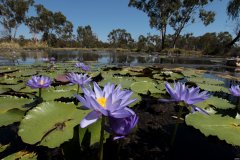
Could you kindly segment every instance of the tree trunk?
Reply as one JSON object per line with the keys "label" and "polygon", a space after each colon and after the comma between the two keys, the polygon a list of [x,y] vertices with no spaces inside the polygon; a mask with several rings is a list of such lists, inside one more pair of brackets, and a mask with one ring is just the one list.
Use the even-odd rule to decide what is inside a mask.
{"label": "tree trunk", "polygon": [[231,48],[240,38],[240,29],[237,35],[231,42],[226,45],[226,48]]}
{"label": "tree trunk", "polygon": [[14,34],[13,38],[15,39],[18,27],[18,25],[16,25],[15,28]]}

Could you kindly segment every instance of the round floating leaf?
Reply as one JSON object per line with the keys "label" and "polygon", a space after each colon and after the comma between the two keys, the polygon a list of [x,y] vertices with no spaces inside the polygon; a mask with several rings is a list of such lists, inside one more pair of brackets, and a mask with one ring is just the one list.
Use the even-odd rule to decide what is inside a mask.
{"label": "round floating leaf", "polygon": [[0,94],[6,93],[7,92],[11,90],[10,88],[1,88],[0,86]]}
{"label": "round floating leaf", "polygon": [[13,85],[14,84],[18,84],[18,81],[21,80],[17,78],[13,78],[1,77],[0,79],[0,83],[8,84]]}
{"label": "round floating leaf", "polygon": [[17,92],[24,88],[25,87],[25,83],[20,83],[16,85],[0,85],[0,88],[12,89],[12,90]]}
{"label": "round floating leaf", "polygon": [[193,126],[194,128],[199,129],[205,136],[214,135],[212,136],[217,136],[219,139],[224,140],[228,143],[234,145],[240,146],[240,120],[229,117],[228,116],[222,117],[219,115],[214,115],[216,114],[210,115],[206,115],[199,113],[195,112],[197,113],[187,115],[185,119],[187,125]]}
{"label": "round floating leaf", "polygon": [[132,93],[134,94],[132,94],[130,99],[136,99],[136,101],[130,104],[129,107],[132,107],[140,102],[141,102],[142,98],[140,95],[134,92]]}
{"label": "round floating leaf", "polygon": [[[100,138],[101,123],[102,119],[101,119],[96,122],[92,124],[87,127],[83,128],[80,128],[79,132],[80,144],[84,146],[90,146],[98,142],[99,142]],[[106,132],[104,132],[104,138],[105,136],[104,140],[106,140],[109,136],[110,135]]]}
{"label": "round floating leaf", "polygon": [[33,152],[29,152],[24,150],[17,152],[10,155],[2,159],[5,160],[37,160],[37,154]]}
{"label": "round floating leaf", "polygon": [[110,82],[110,83],[114,83],[116,85],[121,84],[122,89],[123,88],[127,88],[127,89],[132,85],[130,84],[134,83],[134,80],[130,78],[120,77],[109,77],[105,79],[100,82],[99,81],[99,85],[103,86]]}
{"label": "round floating leaf", "polygon": [[0,144],[0,152],[2,152],[6,150],[10,145],[10,143],[5,145]]}
{"label": "round floating leaf", "polygon": [[210,107],[213,106],[220,109],[226,109],[235,108],[235,105],[230,103],[228,100],[212,96],[213,97],[211,97],[204,101],[196,104],[195,105],[201,108],[205,109]]}
{"label": "round floating leaf", "polygon": [[[57,99],[63,97],[73,97],[74,94],[76,94],[76,91],[72,90],[65,90],[63,89],[55,90],[51,88],[49,89],[43,89],[42,92],[42,97],[45,101],[49,101]],[[75,87],[77,87],[76,85]]]}
{"label": "round floating leaf", "polygon": [[18,133],[19,135],[25,143],[42,145],[50,148],[54,148],[59,146],[66,141],[73,137],[73,130],[74,126],[78,125],[81,120],[89,111],[76,109],[76,106],[72,103],[67,104],[63,103],[55,102],[47,102],[43,103],[29,111],[25,117],[21,122]]}
{"label": "round floating leaf", "polygon": [[200,83],[203,84],[218,85],[222,85],[225,83],[222,81],[209,78],[197,77],[190,77],[192,78],[188,78],[188,81],[194,82],[198,84]]}
{"label": "round floating leaf", "polygon": [[149,92],[152,93],[161,93],[161,91],[157,89],[155,84],[152,82],[144,81],[140,81],[142,82],[136,82],[132,83],[130,88],[132,88],[130,89],[137,93],[146,94]]}
{"label": "round floating leaf", "polygon": [[220,92],[221,91],[226,93],[230,93],[227,87],[226,89],[224,86],[220,86],[214,85],[204,84],[198,83],[198,85],[201,89],[214,92]]}
{"label": "round floating leaf", "polygon": [[17,108],[24,111],[25,110],[27,109],[23,107],[25,106],[24,105],[29,103],[33,101],[32,99],[20,98],[11,96],[8,96],[4,97],[0,97],[0,114],[7,112],[7,111],[12,109]]}
{"label": "round floating leaf", "polygon": [[15,122],[17,122],[21,121],[24,116],[25,112],[21,110],[15,108],[15,109],[8,110],[7,112],[0,114],[0,127],[5,126],[6,126]]}

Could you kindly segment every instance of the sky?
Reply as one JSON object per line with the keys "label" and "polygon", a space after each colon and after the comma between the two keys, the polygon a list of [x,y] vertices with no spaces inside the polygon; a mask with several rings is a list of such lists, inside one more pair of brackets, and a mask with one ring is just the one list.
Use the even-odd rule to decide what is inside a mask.
{"label": "sky", "polygon": [[[107,42],[107,36],[112,30],[117,28],[126,29],[132,36],[136,41],[139,35],[147,35],[147,33],[160,35],[160,32],[155,29],[150,28],[149,23],[149,19],[146,14],[142,11],[132,7],[128,7],[129,0],[35,0],[35,3],[44,5],[46,8],[54,12],[60,11],[66,16],[68,20],[72,22],[74,26],[74,34],[76,34],[77,26],[83,26],[90,25],[93,31],[101,41]],[[210,32],[217,32],[228,31],[233,35],[233,24],[228,18],[226,14],[226,7],[229,0],[216,0],[205,8],[207,9],[212,10],[216,13],[215,22],[206,27],[199,21],[194,24],[189,25],[183,30],[182,34],[187,33],[193,33],[194,36],[199,36],[205,33]],[[27,38],[31,38],[28,28],[23,25],[18,29],[17,35],[23,35]],[[32,15],[36,14],[34,9],[30,9],[28,15]],[[172,33],[171,29],[168,29],[170,34]]]}

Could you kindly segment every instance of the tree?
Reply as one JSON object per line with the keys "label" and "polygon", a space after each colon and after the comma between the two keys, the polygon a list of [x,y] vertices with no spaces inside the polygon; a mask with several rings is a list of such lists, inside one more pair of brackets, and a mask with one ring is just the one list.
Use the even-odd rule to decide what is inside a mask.
{"label": "tree", "polygon": [[26,14],[29,9],[29,7],[33,5],[34,1],[35,0],[0,0],[0,24],[6,29],[9,41],[10,40],[12,40],[12,37],[15,38],[17,31],[18,27],[24,22],[26,18]]}
{"label": "tree", "polygon": [[38,27],[39,23],[39,20],[41,20],[37,17],[32,17],[34,16],[27,18],[25,23],[29,28],[31,35],[32,33],[33,39],[35,42],[36,44],[37,40],[37,35],[40,31]]}
{"label": "tree", "polygon": [[[71,32],[72,28],[71,29],[72,25],[69,21],[67,21],[66,17],[60,12],[53,12],[47,9],[42,5],[35,5],[36,10],[37,14],[37,17],[35,17],[31,18],[35,20],[35,21],[30,23],[35,23],[36,21],[36,24],[32,24],[34,32],[37,33],[42,32],[43,34],[42,39],[43,41],[47,41],[49,45],[53,45],[56,44],[57,38],[56,34],[60,35],[59,34],[61,31],[66,30],[63,32]],[[30,25],[27,26],[31,27]],[[36,28],[33,27],[36,26]],[[67,26],[67,30],[66,28]]]}
{"label": "tree", "polygon": [[164,49],[165,47],[165,43],[167,32],[167,26],[168,26],[172,27],[175,32],[173,35],[173,47],[174,47],[179,36],[184,27],[189,23],[193,23],[195,20],[198,12],[199,18],[205,23],[203,24],[207,25],[214,21],[213,20],[215,14],[213,12],[204,10],[203,7],[213,0],[171,0],[173,1],[165,0],[130,0],[129,5],[135,7],[140,10],[144,11],[149,16],[150,20],[150,27],[155,28],[160,31],[161,39],[161,48]]}
{"label": "tree", "polygon": [[238,40],[239,42],[240,36],[240,1],[238,0],[230,0],[227,7],[227,13],[229,17],[230,19],[231,17],[231,19],[236,21],[235,31],[236,33],[236,37],[229,42],[226,47],[229,48],[233,46]]}
{"label": "tree", "polygon": [[131,47],[132,43],[133,45],[134,40],[132,38],[130,33],[129,33],[124,29],[113,29],[108,35],[108,40],[112,46],[116,48],[116,47],[123,48]]}
{"label": "tree", "polygon": [[80,46],[83,47],[89,48],[91,47],[95,47],[97,42],[98,42],[98,40],[96,36],[92,31],[91,26],[88,25],[84,27],[80,26],[77,29],[77,39],[80,43]]}
{"label": "tree", "polygon": [[202,8],[213,0],[198,0],[200,1],[192,0],[179,0],[176,9],[170,18],[170,25],[173,29],[175,32],[173,35],[173,48],[175,48],[176,43],[179,37],[181,32],[186,25],[192,23],[194,23],[197,17],[195,16],[199,15],[198,16],[205,26],[208,25],[214,21],[215,13],[211,11],[207,11]]}

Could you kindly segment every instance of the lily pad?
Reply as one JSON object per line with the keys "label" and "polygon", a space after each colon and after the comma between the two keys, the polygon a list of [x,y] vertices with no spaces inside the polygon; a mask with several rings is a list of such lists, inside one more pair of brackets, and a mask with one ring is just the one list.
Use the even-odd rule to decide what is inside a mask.
{"label": "lily pad", "polygon": [[0,97],[0,114],[7,112],[9,110],[16,108],[24,111],[25,110],[27,109],[23,107],[25,106],[24,105],[29,103],[32,102],[32,99],[20,98],[12,96],[7,96],[5,97]]}
{"label": "lily pad", "polygon": [[198,84],[201,89],[214,92],[220,92],[221,91],[226,93],[230,93],[228,89],[229,88],[227,88],[223,86],[214,85],[204,84],[198,83],[200,84]]}
{"label": "lily pad", "polygon": [[161,93],[161,91],[160,90],[156,88],[156,84],[152,83],[154,82],[143,81],[139,81],[141,82],[136,82],[132,83],[130,89],[131,87],[131,90],[137,93],[146,94],[149,92],[152,93]]}
{"label": "lily pad", "polygon": [[42,90],[42,97],[45,101],[49,101],[57,99],[63,97],[73,97],[74,94],[76,94],[76,91],[72,90],[67,90],[61,89],[55,90],[51,88],[50,89],[46,89]]}
{"label": "lily pad", "polygon": [[11,144],[10,143],[5,145],[0,144],[0,152],[2,152],[6,150]]}
{"label": "lily pad", "polygon": [[5,160],[37,160],[37,154],[35,152],[31,152],[23,150],[18,152],[17,152],[10,155],[2,159]]}
{"label": "lily pad", "polygon": [[213,97],[211,97],[204,101],[196,104],[195,105],[199,107],[204,109],[209,107],[213,106],[219,109],[226,109],[235,108],[235,105],[230,103],[228,100],[212,96]]}
{"label": "lily pad", "polygon": [[21,122],[18,133],[19,135],[25,143],[41,145],[46,146],[50,148],[54,148],[59,146],[66,141],[67,141],[73,137],[73,128],[78,125],[81,119],[86,116],[89,111],[76,109],[76,107],[73,103],[65,104],[67,103],[51,102],[43,103],[29,111],[25,117]]}
{"label": "lily pad", "polygon": [[218,85],[222,85],[225,83],[222,81],[218,80],[209,78],[197,77],[190,77],[192,78],[188,78],[188,81],[194,82],[198,84],[200,83],[203,84]]}
{"label": "lily pad", "polygon": [[[99,142],[100,138],[101,123],[102,119],[99,119],[98,121],[92,124],[85,128],[80,128],[79,133],[80,140],[80,144],[84,146],[90,146],[98,142]],[[109,135],[105,130],[104,135],[105,138],[103,139],[106,140],[109,136]]]}
{"label": "lily pad", "polygon": [[220,140],[224,140],[228,143],[234,145],[240,146],[240,120],[229,117],[228,116],[222,117],[219,115],[214,114],[212,115],[206,115],[199,113],[195,112],[197,113],[190,114],[186,116],[185,120],[187,125],[193,126],[194,128],[198,129],[206,136],[212,135],[213,136],[217,136]]}
{"label": "lily pad", "polygon": [[25,112],[21,110],[15,108],[15,109],[8,110],[7,112],[0,114],[0,127],[5,126],[6,126],[15,122],[17,122],[21,121],[24,116]]}

